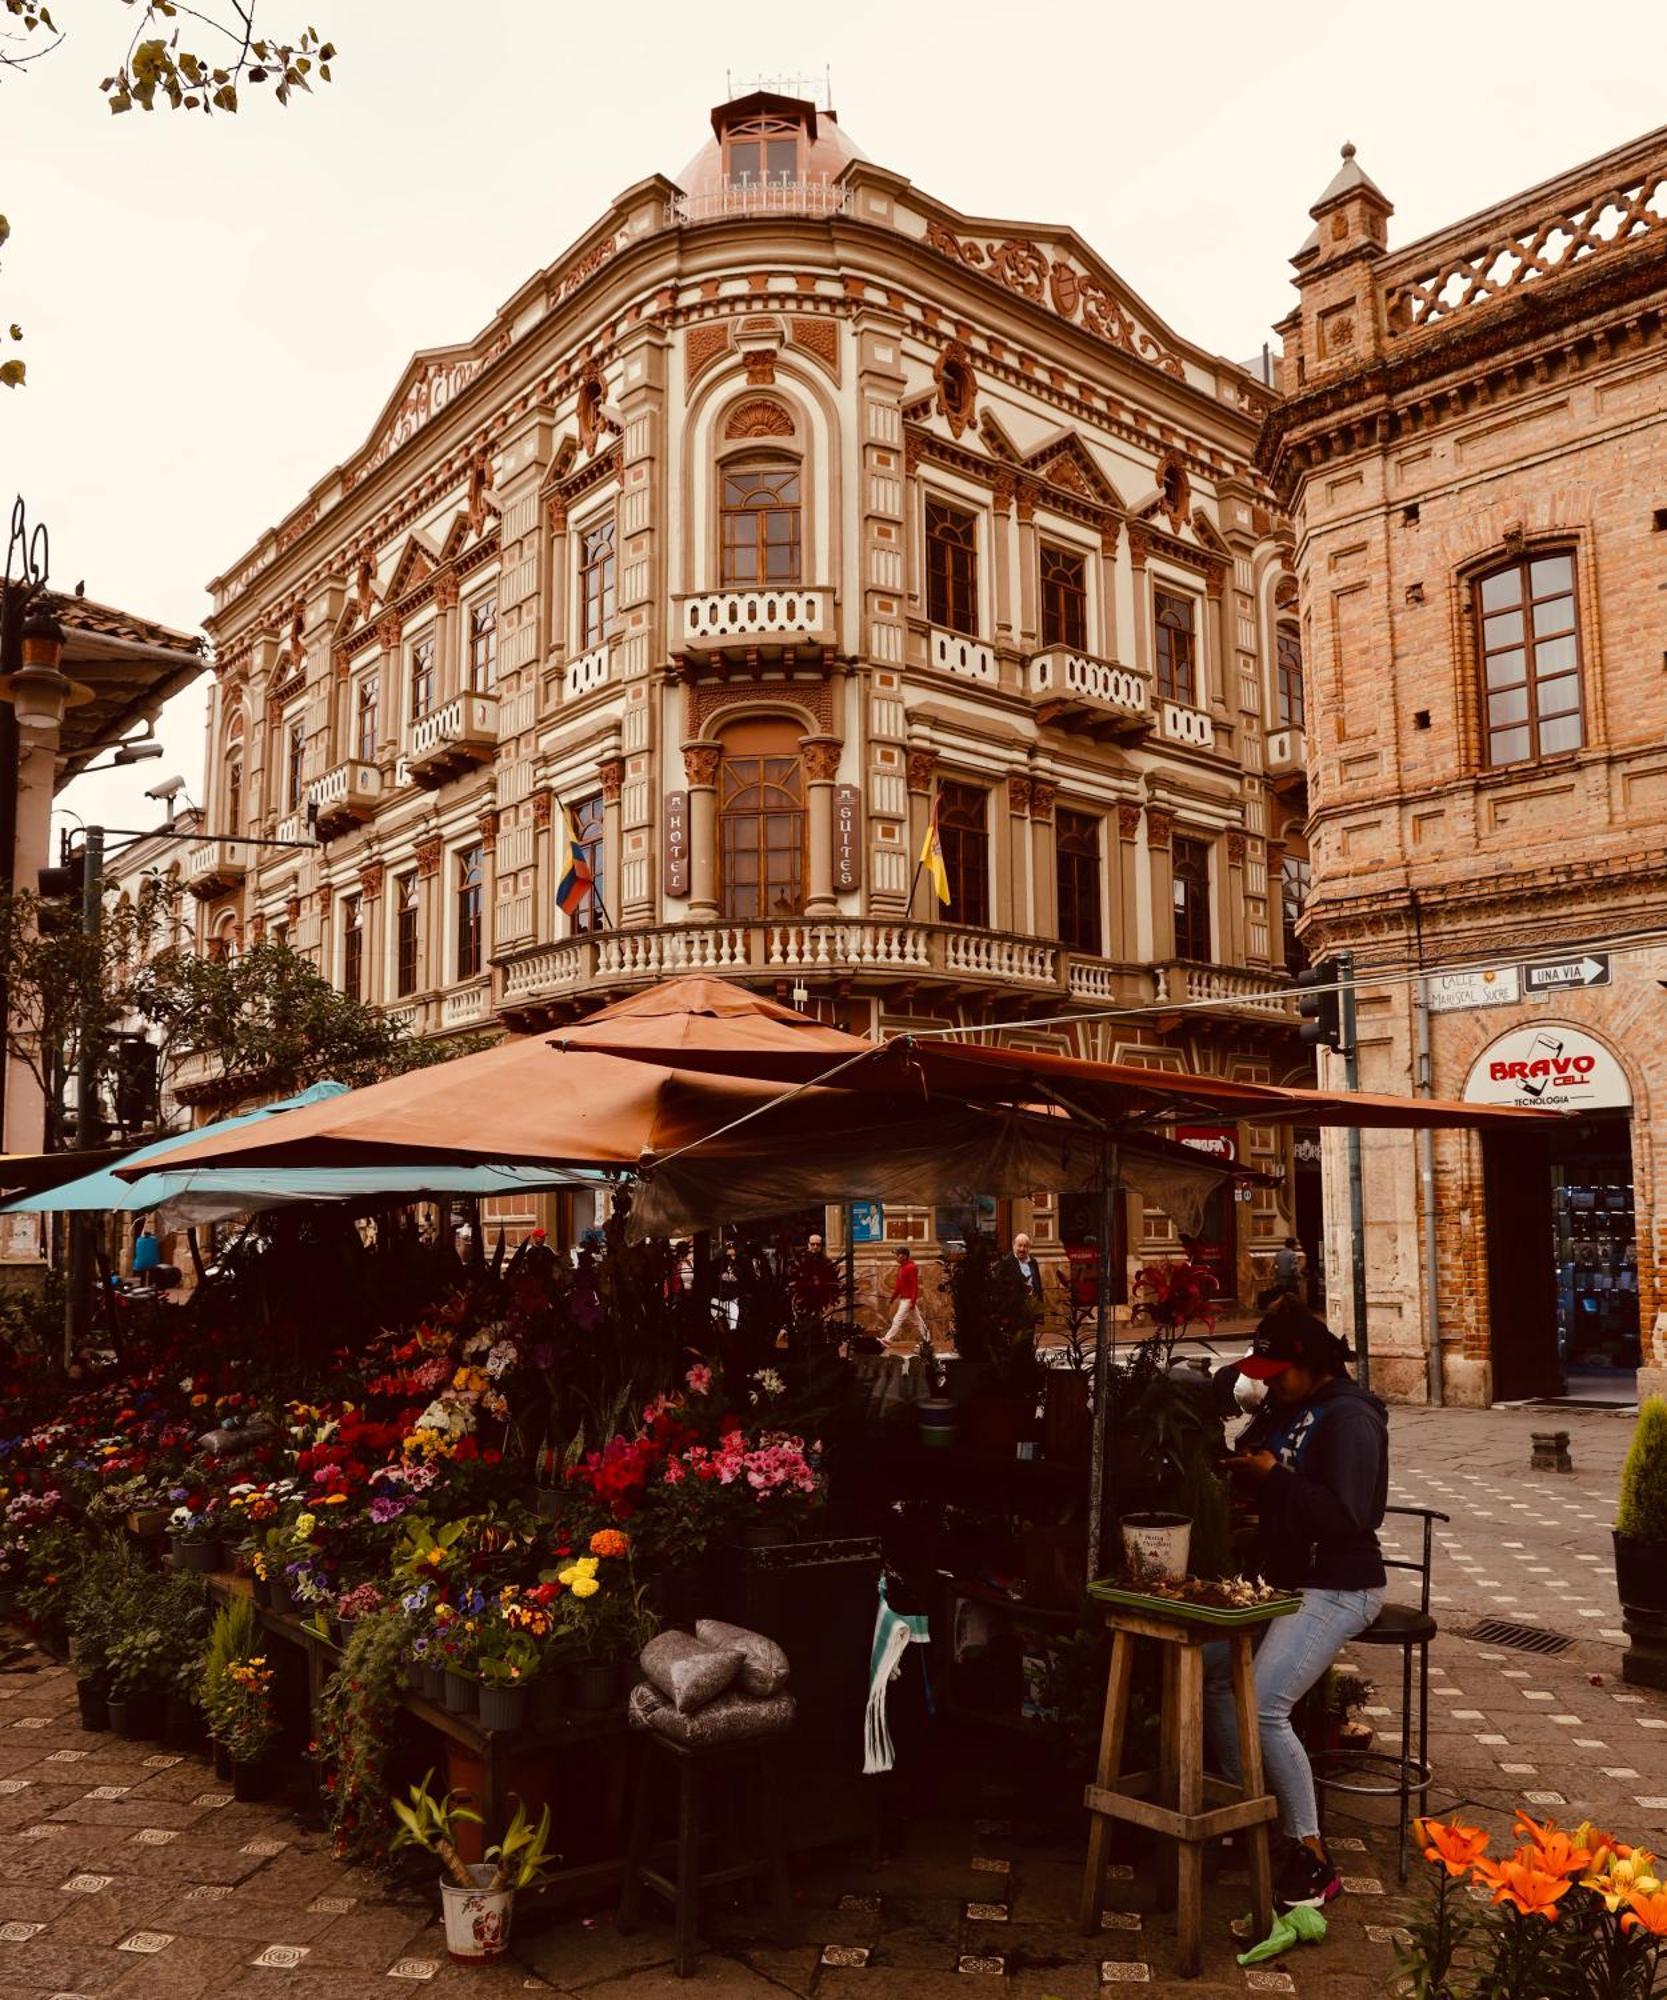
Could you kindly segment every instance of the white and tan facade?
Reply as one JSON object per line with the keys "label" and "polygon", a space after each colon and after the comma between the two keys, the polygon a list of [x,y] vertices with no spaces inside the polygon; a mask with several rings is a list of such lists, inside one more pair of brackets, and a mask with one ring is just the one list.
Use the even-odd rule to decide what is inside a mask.
{"label": "white and tan facade", "polygon": [[[828,112],[760,93],[714,112],[713,137],[678,180],[641,180],[470,342],[417,356],[363,446],[213,584],[217,682],[209,727],[209,831],[188,865],[207,942],[282,929],[336,979],[432,1033],[545,1024],[682,969],[720,973],[809,1000],[854,1029],[1028,1021],[1036,1041],[1279,1079],[1306,1073],[1282,996],[1289,932],[1279,884],[1303,870],[1301,696],[1288,534],[1250,459],[1270,391],[1165,327],[1069,230],[965,218],[857,153]],[[1237,1289],[1290,1224],[1283,1190],[1241,1208],[1228,1255]],[[569,917],[556,906],[571,822],[596,863],[601,896]],[[941,910],[913,866],[936,809],[954,896]],[[293,855],[239,845],[230,834],[305,838],[311,819],[322,845]],[[1130,1251],[1163,1240],[1157,1218],[1131,1218]],[[1275,1138],[1244,1132],[1233,1143],[1277,1165]],[[901,1216],[887,1230],[930,1238],[932,1218]],[[1057,1239],[1061,1221],[1043,1206],[1034,1233]]]}

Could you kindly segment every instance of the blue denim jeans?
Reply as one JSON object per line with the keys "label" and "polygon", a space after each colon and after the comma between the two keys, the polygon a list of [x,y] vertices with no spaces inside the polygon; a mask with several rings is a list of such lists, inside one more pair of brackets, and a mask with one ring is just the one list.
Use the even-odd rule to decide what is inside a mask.
{"label": "blue denim jeans", "polygon": [[[1296,1703],[1321,1678],[1343,1646],[1376,1618],[1385,1594],[1381,1589],[1348,1591],[1302,1590],[1300,1610],[1272,1620],[1255,1655],[1254,1668],[1260,1741],[1266,1781],[1279,1802],[1281,1830],[1297,1840],[1317,1835],[1319,1828],[1313,1772],[1290,1719]],[[1227,1642],[1215,1642],[1205,1648],[1205,1723],[1209,1747],[1224,1776],[1236,1781],[1242,1776]]]}

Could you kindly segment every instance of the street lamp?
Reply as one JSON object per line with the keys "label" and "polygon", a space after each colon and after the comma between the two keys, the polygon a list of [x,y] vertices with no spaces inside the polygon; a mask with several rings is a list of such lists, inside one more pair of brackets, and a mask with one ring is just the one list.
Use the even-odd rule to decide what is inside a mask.
{"label": "street lamp", "polygon": [[38,596],[27,612],[22,623],[19,669],[0,676],[0,700],[11,702],[20,728],[39,731],[53,731],[61,725],[66,710],[93,700],[93,690],[67,679],[60,666],[64,640],[63,629],[49,604]]}

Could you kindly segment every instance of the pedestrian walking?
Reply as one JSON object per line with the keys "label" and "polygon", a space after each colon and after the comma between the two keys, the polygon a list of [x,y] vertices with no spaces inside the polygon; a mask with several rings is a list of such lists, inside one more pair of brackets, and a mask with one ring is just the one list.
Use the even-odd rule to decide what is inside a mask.
{"label": "pedestrian walking", "polygon": [[[1267,1384],[1267,1404],[1228,1466],[1254,1488],[1258,1511],[1257,1547],[1260,1570],[1268,1583],[1300,1594],[1301,1609],[1271,1622],[1254,1661],[1262,1759],[1287,1844],[1275,1882],[1278,1907],[1320,1907],[1340,1891],[1340,1879],[1320,1836],[1313,1770],[1290,1719],[1297,1702],[1321,1679],[1343,1646],[1375,1620],[1383,1602],[1386,1573],[1377,1537],[1387,1502],[1387,1414],[1383,1404],[1348,1376],[1348,1346],[1301,1303],[1286,1297],[1263,1318],[1239,1373]],[[1239,1778],[1236,1722],[1227,1644],[1219,1642],[1205,1648],[1206,1728],[1212,1749],[1229,1778]]]}
{"label": "pedestrian walking", "polygon": [[919,1306],[920,1270],[908,1246],[904,1245],[897,1250],[897,1266],[890,1299],[894,1312],[886,1337],[889,1345],[903,1344],[906,1336],[909,1344],[928,1337],[928,1330]]}

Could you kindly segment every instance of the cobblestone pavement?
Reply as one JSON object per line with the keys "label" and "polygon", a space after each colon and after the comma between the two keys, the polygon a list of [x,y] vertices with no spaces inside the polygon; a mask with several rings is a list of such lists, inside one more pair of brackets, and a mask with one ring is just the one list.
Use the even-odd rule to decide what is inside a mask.
{"label": "cobblestone pavement", "polygon": [[[451,1965],[429,1906],[330,1860],[324,1839],[280,1807],[235,1804],[202,1761],[79,1730],[70,1674],[32,1654],[0,1676],[0,2000],[153,1995],[160,2000],[220,2000],[220,1996],[371,1996],[408,1990],[585,1993],[623,2000],[703,1989],[727,1996],[899,1994],[922,2000],[991,1987],[1028,2000],[1079,2000],[1116,1984],[1202,2000],[1266,1990],[1360,2000],[1383,1993],[1410,1898],[1396,1883],[1394,1841],[1379,1807],[1331,1824],[1348,1891],[1331,1909],[1329,1938],[1251,1974],[1235,1966],[1229,1924],[1247,1902],[1242,1874],[1220,1873],[1206,1887],[1206,1965],[1199,1981],[1176,1981],[1172,1918],[1154,1908],[1155,1868],[1116,1874],[1105,1931],[1085,1940],[1073,1925],[1084,1842],[994,1820],[913,1821],[879,1871],[848,1851],[797,1870],[793,1940],[767,1941],[746,1908],[715,1913],[696,1979],[675,1979],[665,1922],[622,1938],[606,1910],[523,1932],[514,1961],[484,1971]],[[1565,1821],[1588,1815],[1667,1846],[1667,1697],[1624,1687],[1607,1527],[1630,1422],[1608,1413],[1557,1411],[1554,1424],[1571,1432],[1573,1475],[1529,1474],[1529,1430],[1548,1427],[1547,1413],[1417,1411],[1392,1414],[1394,1501],[1437,1506],[1452,1517],[1436,1548],[1431,1726],[1438,1810],[1461,1802],[1503,1833],[1516,1800]],[[1460,1636],[1488,1616],[1570,1636],[1569,1651],[1549,1659]],[[1387,1657],[1356,1647],[1353,1661],[1379,1684],[1372,1720],[1383,1737],[1398,1732],[1398,1679]],[[1400,1523],[1393,1534],[1408,1554],[1414,1539]]]}

